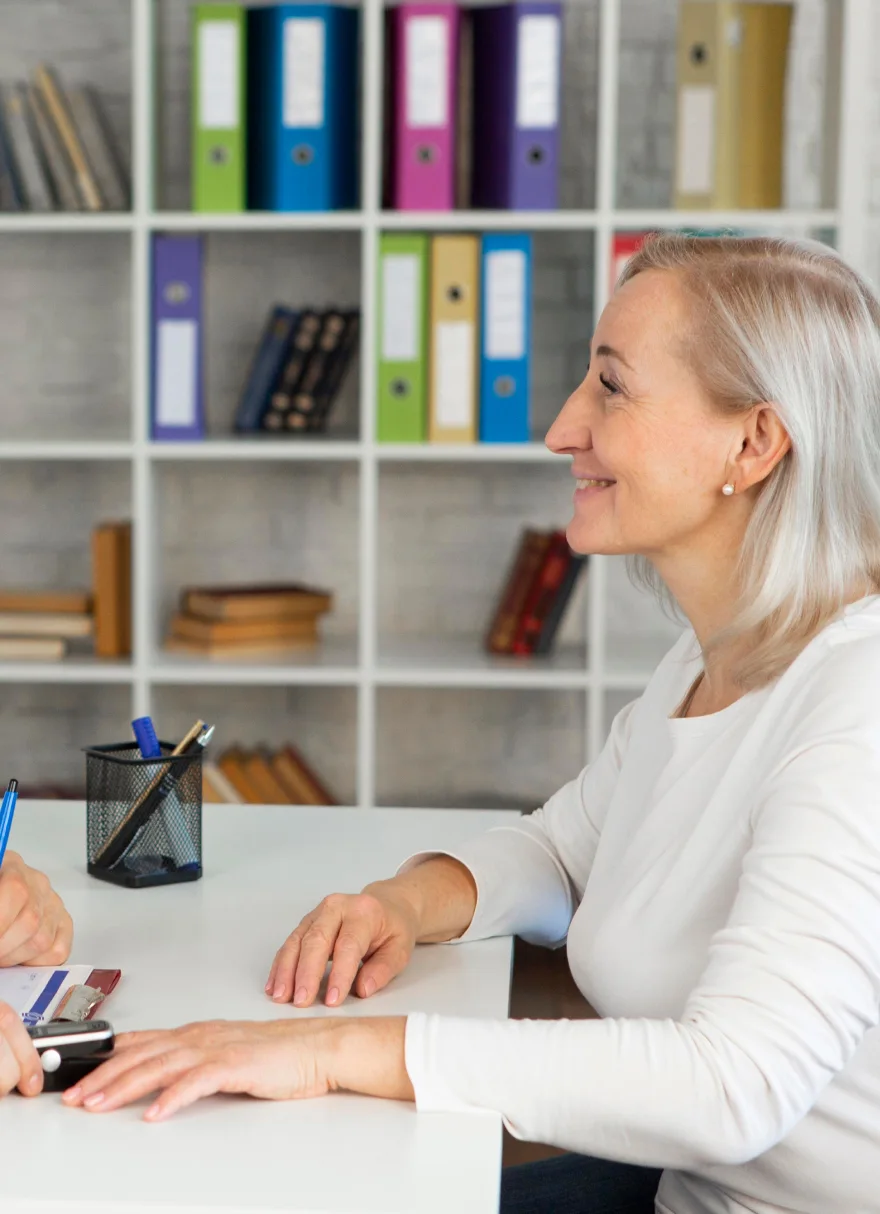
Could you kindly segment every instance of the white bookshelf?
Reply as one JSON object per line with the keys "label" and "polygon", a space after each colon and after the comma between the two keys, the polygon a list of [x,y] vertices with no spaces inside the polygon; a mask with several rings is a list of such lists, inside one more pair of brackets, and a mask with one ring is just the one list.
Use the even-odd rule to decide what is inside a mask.
{"label": "white bookshelf", "polygon": [[[537,442],[521,446],[380,445],[375,442],[375,300],[377,236],[385,229],[469,230],[514,229],[545,233],[583,233],[592,244],[593,310],[597,316],[607,296],[611,234],[618,228],[726,226],[785,231],[834,230],[838,249],[856,264],[865,264],[868,226],[868,191],[864,97],[873,71],[871,0],[843,0],[844,34],[836,195],[833,206],[764,212],[681,212],[655,208],[621,209],[615,204],[618,163],[618,91],[622,84],[619,51],[622,0],[593,0],[598,10],[594,207],[545,212],[394,213],[380,209],[382,4],[363,0],[363,128],[361,209],[343,213],[206,215],[160,208],[157,107],[161,105],[157,13],[189,8],[183,0],[131,0],[131,92],[133,208],[130,214],[0,215],[0,236],[106,234],[127,240],[130,263],[130,437],[118,440],[7,441],[0,443],[0,461],[117,462],[129,470],[134,528],[134,649],[130,663],[73,659],[57,665],[0,664],[0,682],[15,683],[117,684],[130,688],[132,714],[154,712],[168,689],[192,686],[348,689],[355,699],[354,762],[356,802],[371,805],[376,791],[379,696],[413,691],[576,695],[582,705],[582,761],[594,758],[603,742],[612,705],[643,688],[662,649],[649,631],[609,646],[609,564],[603,557],[591,557],[581,643],[566,644],[551,658],[527,662],[486,657],[477,639],[379,636],[378,578],[383,542],[380,514],[381,479],[414,464],[435,475],[466,468],[476,478],[486,469],[539,469],[565,463]],[[359,429],[356,435],[292,443],[212,437],[201,443],[159,443],[149,440],[149,246],[154,231],[257,234],[350,233],[360,242],[359,284],[363,319],[359,379]],[[357,469],[357,621],[349,636],[330,636],[317,653],[291,665],[244,662],[207,662],[161,651],[161,528],[159,510],[164,478],[188,467],[229,466],[230,471],[252,464],[321,467],[339,464]]]}

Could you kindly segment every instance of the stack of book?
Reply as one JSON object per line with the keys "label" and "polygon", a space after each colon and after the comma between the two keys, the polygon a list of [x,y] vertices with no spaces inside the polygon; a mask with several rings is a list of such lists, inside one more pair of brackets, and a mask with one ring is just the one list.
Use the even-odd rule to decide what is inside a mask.
{"label": "stack of book", "polygon": [[532,284],[532,239],[528,233],[452,234],[409,234],[386,232],[379,237],[379,338],[377,386],[377,438],[379,442],[487,442],[526,443],[531,439],[530,392]]}
{"label": "stack of book", "polygon": [[66,656],[93,653],[96,657],[117,659],[131,654],[131,523],[112,522],[97,525],[92,532],[92,586],[90,590],[72,589],[0,589],[0,660],[60,660]]}
{"label": "stack of book", "polygon": [[57,74],[47,65],[39,65],[28,83],[14,82],[0,84],[0,211],[96,211],[128,209],[130,196],[126,171],[105,119],[95,90],[88,85],[62,86]]}
{"label": "stack of book", "polygon": [[338,803],[298,750],[290,744],[274,752],[264,749],[228,748],[216,762],[203,763],[203,799],[210,803],[222,803],[333,805]]}
{"label": "stack of book", "polygon": [[234,423],[234,431],[241,434],[266,433],[280,435],[324,432],[328,417],[356,352],[359,329],[359,312],[355,309],[348,310],[307,308],[299,310],[277,304],[269,312],[259,344],[255,351],[239,401]]}
{"label": "stack of book", "polygon": [[518,0],[514,3],[470,6],[451,3],[404,3],[386,9],[385,147],[384,202],[388,208],[417,211],[478,207],[521,210],[552,209],[558,207],[562,7],[556,0]]}
{"label": "stack of book", "polygon": [[276,211],[325,210],[352,207],[357,204],[357,116],[359,21],[358,8],[332,4],[284,4],[247,7],[241,4],[201,4],[194,6],[193,57],[192,205],[195,211],[240,211],[247,209]]}
{"label": "stack of book", "polygon": [[545,655],[550,652],[581,571],[586,567],[587,557],[573,553],[569,547],[564,530],[543,531],[526,527],[522,533],[485,636],[485,648],[492,654]]}
{"label": "stack of book", "polygon": [[263,585],[190,588],[182,592],[179,610],[172,618],[166,643],[167,649],[197,654],[207,657],[268,656],[289,650],[316,645],[319,639],[318,622],[332,607],[332,594],[297,584]]}

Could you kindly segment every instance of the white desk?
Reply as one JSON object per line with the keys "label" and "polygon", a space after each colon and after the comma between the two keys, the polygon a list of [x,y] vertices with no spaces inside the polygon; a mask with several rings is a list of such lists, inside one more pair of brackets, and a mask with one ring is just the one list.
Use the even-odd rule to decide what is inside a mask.
{"label": "white desk", "polygon": [[[390,873],[410,852],[434,846],[449,846],[519,815],[506,811],[378,810],[205,806],[204,850],[206,875],[198,882],[157,889],[124,890],[88,877],[85,871],[85,822],[82,804],[23,802],[18,808],[10,844],[50,877],[74,916],[76,934],[71,961],[123,969],[123,979],[106,1004],[106,1016],[118,1031],[167,1026],[208,1018],[259,1019],[307,1015],[403,1014],[418,1009],[460,1015],[506,1017],[512,949],[508,938],[452,947],[422,946],[403,975],[366,1003],[350,998],[339,1010],[278,1008],[262,994],[269,963],[288,931],[328,892],[358,890],[368,881]],[[14,1094],[0,1102],[0,1209],[5,1214],[105,1214],[212,1211],[242,1214],[283,1211],[361,1214],[495,1214],[502,1149],[500,1119],[494,1115],[417,1115],[413,1105],[336,1093],[318,1100],[271,1104],[240,1097],[214,1097],[156,1126],[141,1121],[145,1103],[112,1114],[92,1115],[63,1107],[55,1094],[27,1100]]]}

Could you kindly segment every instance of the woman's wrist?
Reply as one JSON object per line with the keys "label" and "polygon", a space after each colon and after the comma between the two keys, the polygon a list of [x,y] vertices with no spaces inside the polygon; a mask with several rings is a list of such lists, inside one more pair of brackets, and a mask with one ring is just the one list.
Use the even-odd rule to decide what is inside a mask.
{"label": "woman's wrist", "polygon": [[405,1042],[406,1016],[389,1017],[359,1017],[332,1019],[332,1029],[328,1036],[327,1078],[331,1090],[345,1090],[388,1099],[414,1100],[414,1091],[405,1067]]}

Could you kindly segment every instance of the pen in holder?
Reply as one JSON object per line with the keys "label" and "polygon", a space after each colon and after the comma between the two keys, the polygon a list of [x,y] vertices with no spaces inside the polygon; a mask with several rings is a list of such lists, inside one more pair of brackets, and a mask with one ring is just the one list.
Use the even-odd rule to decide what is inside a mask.
{"label": "pen in holder", "polygon": [[136,888],[196,880],[202,875],[202,755],[213,730],[199,722],[176,748],[161,741],[161,757],[143,758],[137,742],[86,748],[87,840],[88,872],[97,878],[128,887]]}

